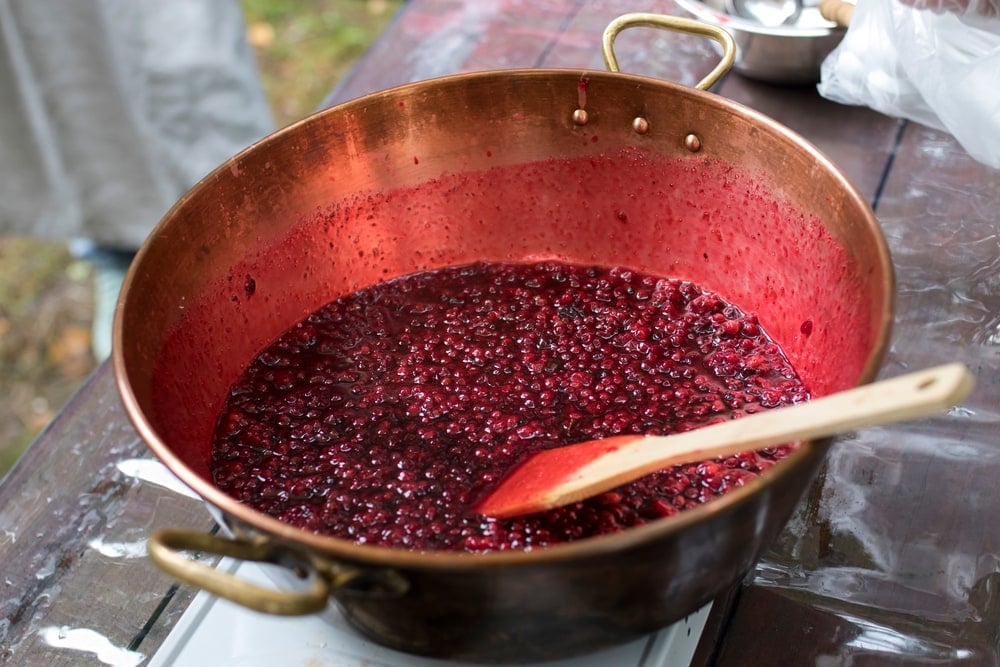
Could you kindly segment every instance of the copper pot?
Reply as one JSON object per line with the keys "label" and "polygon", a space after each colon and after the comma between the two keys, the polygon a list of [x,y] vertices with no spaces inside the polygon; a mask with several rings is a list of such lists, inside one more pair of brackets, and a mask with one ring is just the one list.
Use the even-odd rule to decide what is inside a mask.
{"label": "copper pot", "polygon": [[[217,168],[174,206],[143,245],[124,283],[114,330],[114,365],[123,402],[138,431],[159,459],[207,501],[233,538],[162,531],[149,544],[154,560],[180,578],[253,607],[277,613],[311,613],[335,601],[352,624],[375,641],[407,652],[480,661],[535,661],[592,651],[666,626],[716,597],[740,579],[782,527],[821,464],[828,442],[808,443],[758,480],[694,510],[627,532],[533,551],[478,554],[419,552],[362,545],[297,529],[236,502],[213,485],[208,470],[210,435],[227,390],[256,352],[305,315],[339,295],[399,274],[480,259],[518,261],[548,256],[573,262],[619,265],[692,280],[757,313],[817,396],[872,380],[884,353],[893,311],[893,276],[887,248],[871,209],[833,164],[794,133],[750,109],[700,90],[626,74],[545,69],[458,75],[396,88],[325,110],[271,136]],[[287,564],[289,573],[306,574],[305,590],[263,592],[185,559],[182,549],[198,549]],[[677,18],[631,15],[614,22],[605,36],[605,54],[612,65],[614,35],[624,27],[662,22],[711,35],[732,54],[732,40],[721,30]]]}

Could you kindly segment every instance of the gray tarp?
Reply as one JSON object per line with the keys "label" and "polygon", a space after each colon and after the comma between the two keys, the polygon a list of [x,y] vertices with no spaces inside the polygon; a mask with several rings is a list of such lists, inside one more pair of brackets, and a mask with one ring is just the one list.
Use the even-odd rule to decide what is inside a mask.
{"label": "gray tarp", "polygon": [[242,17],[236,0],[0,0],[0,234],[34,235],[65,239],[80,237],[113,247],[137,248],[163,213],[191,186],[218,164],[272,130],[272,120],[246,36]]}

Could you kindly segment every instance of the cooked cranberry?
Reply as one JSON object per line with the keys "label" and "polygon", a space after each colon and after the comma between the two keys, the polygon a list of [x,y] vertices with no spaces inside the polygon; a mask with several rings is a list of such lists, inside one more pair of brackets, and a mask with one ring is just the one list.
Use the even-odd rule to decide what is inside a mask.
{"label": "cooked cranberry", "polygon": [[786,447],[663,470],[595,498],[541,514],[500,521],[477,515],[471,508],[522,458],[540,449],[620,433],[670,433],[809,398],[780,349],[765,336],[756,317],[687,282],[646,275],[622,268],[579,267],[555,263],[518,265],[481,263],[412,275],[367,288],[326,305],[292,328],[253,361],[231,391],[214,433],[212,471],[217,485],[235,498],[303,529],[370,543],[414,549],[500,550],[532,548],[620,530],[674,514],[746,483],[790,451]]}

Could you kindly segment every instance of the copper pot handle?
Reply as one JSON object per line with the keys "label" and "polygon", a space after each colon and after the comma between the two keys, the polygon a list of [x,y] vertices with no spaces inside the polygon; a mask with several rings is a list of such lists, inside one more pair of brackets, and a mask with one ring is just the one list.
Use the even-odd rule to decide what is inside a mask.
{"label": "copper pot handle", "polygon": [[310,590],[299,592],[287,592],[260,586],[192,560],[181,552],[199,552],[251,561],[285,565],[282,558],[283,552],[266,539],[254,540],[237,540],[186,530],[170,529],[158,531],[151,536],[147,545],[149,555],[156,565],[176,579],[253,610],[276,615],[293,616],[312,614],[325,609],[332,591],[359,575],[360,571],[347,568],[321,572],[313,565],[302,565],[302,569],[313,581]]}
{"label": "copper pot handle", "polygon": [[730,33],[721,27],[682,17],[648,13],[631,13],[620,16],[612,21],[604,30],[602,45],[605,64],[610,72],[620,72],[613,46],[619,32],[632,27],[649,27],[709,37],[719,43],[722,48],[722,58],[715,68],[694,87],[700,90],[706,90],[713,86],[720,78],[732,68],[736,55],[736,44]]}

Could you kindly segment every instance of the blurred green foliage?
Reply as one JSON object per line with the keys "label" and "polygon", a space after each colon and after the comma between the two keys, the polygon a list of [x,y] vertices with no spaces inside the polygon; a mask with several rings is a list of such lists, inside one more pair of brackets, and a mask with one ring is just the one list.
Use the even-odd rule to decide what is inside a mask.
{"label": "blurred green foliage", "polygon": [[297,120],[316,110],[324,97],[385,28],[402,4],[402,0],[241,0],[248,29],[248,36],[255,49],[263,80],[274,113],[277,126],[281,127]]}

